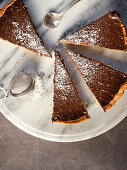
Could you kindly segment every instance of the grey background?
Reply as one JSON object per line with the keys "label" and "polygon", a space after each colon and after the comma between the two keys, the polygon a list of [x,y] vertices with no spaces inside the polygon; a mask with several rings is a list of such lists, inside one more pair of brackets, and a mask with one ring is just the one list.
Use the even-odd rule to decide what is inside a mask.
{"label": "grey background", "polygon": [[0,113],[0,170],[58,170],[116,170],[127,170],[127,117],[119,124],[108,132],[98,137],[88,140],[80,142],[72,143],[59,143],[51,142],[39,139],[35,137],[29,135],[19,129],[12,124]]}

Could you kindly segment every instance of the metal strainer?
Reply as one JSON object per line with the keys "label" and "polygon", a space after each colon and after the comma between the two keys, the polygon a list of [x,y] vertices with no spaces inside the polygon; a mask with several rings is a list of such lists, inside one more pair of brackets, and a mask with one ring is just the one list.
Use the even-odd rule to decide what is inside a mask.
{"label": "metal strainer", "polygon": [[20,74],[19,74],[13,77],[10,83],[10,89],[6,89],[2,87],[0,87],[0,99],[7,97],[8,97],[9,93],[13,96],[16,97],[22,96],[29,93],[30,92],[34,89],[35,82],[34,78],[23,73],[22,73]]}

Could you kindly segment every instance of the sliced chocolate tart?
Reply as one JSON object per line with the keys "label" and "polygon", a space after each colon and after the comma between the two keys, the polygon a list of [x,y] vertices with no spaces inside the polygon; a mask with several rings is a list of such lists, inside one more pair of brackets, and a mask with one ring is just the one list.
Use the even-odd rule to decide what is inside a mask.
{"label": "sliced chocolate tart", "polygon": [[16,45],[27,48],[27,49],[37,53],[38,54],[42,56],[44,56],[51,57],[51,56],[47,51],[44,46],[44,44],[40,37],[39,36],[29,16],[26,8],[22,1],[23,0],[12,0],[12,2],[0,10],[0,39],[5,40]]}
{"label": "sliced chocolate tart", "polygon": [[76,66],[85,82],[91,91],[104,110],[105,111],[109,110],[112,106],[114,106],[117,101],[121,98],[124,93],[125,89],[127,89],[127,75],[104,64],[95,60],[89,58],[85,56],[78,54],[75,53],[69,50],[66,50],[67,54],[68,54],[72,61]]}
{"label": "sliced chocolate tart", "polygon": [[61,57],[60,53],[56,51],[55,54],[55,65],[54,84],[54,94],[53,103],[54,103],[52,119],[53,122],[61,123],[65,123],[69,124],[74,123],[79,123],[89,118],[88,112],[83,104],[76,88],[73,81],[72,80],[65,64]]}
{"label": "sliced chocolate tart", "polygon": [[61,43],[66,44],[82,45],[89,46],[93,46],[112,49],[118,50],[127,51],[127,41],[125,29],[123,24],[122,23],[120,18],[116,12],[112,11],[113,12],[110,12],[106,15],[84,27],[78,31],[74,33],[69,35],[61,40],[60,41]]}

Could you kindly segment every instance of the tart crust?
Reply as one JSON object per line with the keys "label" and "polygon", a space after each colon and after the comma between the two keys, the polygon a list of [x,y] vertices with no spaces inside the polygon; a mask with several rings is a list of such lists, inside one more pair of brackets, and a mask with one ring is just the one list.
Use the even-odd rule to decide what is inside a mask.
{"label": "tart crust", "polygon": [[127,88],[127,80],[124,85],[122,85],[119,91],[114,97],[110,103],[103,108],[105,111],[106,111],[112,108],[119,99],[123,96],[124,92]]}
{"label": "tart crust", "polygon": [[79,95],[75,85],[65,64],[59,52],[55,51],[55,64],[54,83],[54,92],[53,103],[53,107],[52,122],[56,123],[73,124],[77,124],[82,122],[90,118],[84,104],[83,103]]}
{"label": "tart crust", "polygon": [[4,14],[8,7],[12,6],[13,4],[16,0],[12,0],[10,3],[1,9],[0,10],[0,17]]}
{"label": "tart crust", "polygon": [[88,114],[86,114],[86,112],[83,113],[87,115],[84,116],[76,120],[64,121],[56,121],[55,123],[68,124],[79,124],[91,118],[90,117]]}
{"label": "tart crust", "polygon": [[[43,41],[40,37],[33,23],[32,22],[27,10],[26,6],[23,4],[22,0],[12,0],[11,2],[0,10],[0,30],[1,34],[0,35],[0,39],[19,46],[28,50],[34,52],[40,56],[49,57],[51,58],[51,54],[48,51]],[[11,14],[12,12],[12,16]],[[16,17],[17,15],[17,19]]]}
{"label": "tart crust", "polygon": [[[102,107],[105,112],[113,107],[119,99],[123,96],[124,92],[127,88],[127,81],[124,81],[126,82],[122,85],[121,86],[118,92],[117,91],[117,95],[116,93],[113,98],[107,105],[103,106]],[[77,68],[80,73],[81,76],[84,80],[84,77],[81,71],[78,67],[76,63],[71,56],[68,51],[69,50],[65,50],[69,57],[73,63]],[[87,85],[92,94],[95,96],[96,99],[99,103],[100,103],[98,99],[98,97],[97,99],[95,95],[94,95],[94,91],[93,93],[92,91],[87,83],[85,82]],[[98,62],[96,63],[100,63],[102,62]],[[94,62],[96,61],[94,60],[93,60]],[[107,67],[111,68],[108,66],[107,66]],[[73,51],[72,53],[74,53]]]}
{"label": "tart crust", "polygon": [[[77,45],[80,46],[89,46],[93,47],[106,48],[110,48],[112,51],[112,49],[115,50],[119,50],[121,51],[121,49],[117,49],[103,46],[103,42],[102,45],[102,46],[97,45],[95,44],[96,45],[89,44],[89,39],[88,42],[86,41],[88,43],[77,43],[76,44],[75,39],[70,41],[69,38],[70,36],[73,37],[73,36],[76,32],[74,34],[72,33],[73,34],[69,35],[66,37],[58,41],[61,41],[59,42],[66,46],[67,44],[71,44],[77,46]],[[102,17],[95,21],[94,21],[85,27],[84,27],[79,30],[79,31],[83,29],[84,28],[84,29],[90,25],[95,22],[95,23],[99,21],[102,18],[106,16],[112,15],[116,18],[119,23],[122,30],[123,35],[122,39],[123,37],[124,41],[125,49],[123,50],[122,51],[127,51],[127,37],[125,29],[125,26],[123,25],[121,20],[117,13],[114,11],[109,12],[107,15],[106,15]],[[78,35],[77,35],[77,39],[78,37],[79,36],[80,39],[80,35]],[[93,37],[94,41],[97,41],[94,39]],[[120,45],[122,45],[121,43]],[[109,39],[110,41],[110,38]]]}

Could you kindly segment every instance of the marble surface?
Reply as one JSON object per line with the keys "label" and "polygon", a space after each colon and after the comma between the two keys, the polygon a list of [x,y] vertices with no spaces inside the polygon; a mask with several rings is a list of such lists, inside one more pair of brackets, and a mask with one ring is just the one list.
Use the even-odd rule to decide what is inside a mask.
{"label": "marble surface", "polygon": [[[60,50],[67,65],[68,66],[74,80],[81,95],[83,102],[87,101],[89,104],[87,108],[91,117],[91,119],[85,122],[76,125],[52,124],[51,120],[53,101],[53,83],[52,83],[54,72],[54,59],[42,58],[33,53],[21,48],[1,40],[0,43],[1,56],[0,59],[0,67],[1,71],[0,78],[0,86],[5,88],[9,88],[11,78],[18,73],[22,72],[31,75],[35,78],[36,83],[35,90],[31,94],[19,98],[15,98],[11,96],[0,101],[0,110],[5,116],[9,120],[18,127],[24,131],[30,134],[43,139],[54,141],[65,142],[78,141],[87,139],[92,138],[105,132],[113,127],[126,117],[127,113],[127,107],[126,103],[127,99],[127,90],[121,99],[117,103],[115,107],[105,113],[103,111],[92,95],[88,89],[85,85],[76,69],[70,61],[68,57],[63,51],[62,47],[58,47],[57,39],[61,37],[67,30],[75,30],[83,25],[87,24],[93,20],[98,18],[106,13],[110,10],[115,10],[119,12],[121,16],[123,22],[126,26],[127,23],[125,22],[126,18],[126,1],[124,0],[119,1],[111,0],[104,1],[100,0],[93,0],[89,1],[83,0],[79,3],[73,8],[69,10],[63,18],[61,24],[58,28],[54,30],[50,30],[46,28],[43,24],[43,18],[46,13],[50,11],[55,11],[59,12],[68,5],[72,1],[58,0],[47,1],[43,0],[27,0],[23,2],[25,2],[28,8],[30,15],[40,34],[43,38],[49,48],[52,49],[56,47]],[[105,63],[113,66],[121,71],[127,73],[127,54],[124,52],[120,52],[113,50],[107,50],[92,48],[87,48],[83,50],[85,51],[80,50],[80,52],[85,52],[87,55],[97,59]],[[4,4],[5,0],[0,6],[0,9]],[[81,25],[78,24],[80,21]]]}

